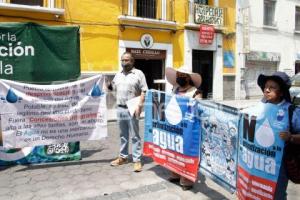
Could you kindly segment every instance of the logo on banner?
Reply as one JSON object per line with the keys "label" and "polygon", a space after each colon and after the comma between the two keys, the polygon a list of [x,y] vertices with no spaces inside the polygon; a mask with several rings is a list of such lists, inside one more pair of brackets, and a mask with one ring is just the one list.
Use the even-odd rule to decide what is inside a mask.
{"label": "logo on banner", "polygon": [[268,120],[266,119],[257,131],[255,131],[256,121],[256,117],[254,116],[251,117],[250,124],[249,123],[248,118],[249,118],[248,114],[245,114],[244,121],[244,127],[243,134],[243,138],[248,140],[249,142],[254,143],[254,138],[255,138],[258,144],[263,147],[267,148],[273,145],[275,141],[274,133],[270,127],[270,124]]}
{"label": "logo on banner", "polygon": [[14,91],[10,88],[7,93],[6,97],[2,96],[0,96],[0,98],[4,103],[7,102],[11,103],[15,103],[19,101],[19,103],[22,99],[22,98],[17,96]]}
{"label": "logo on banner", "polygon": [[97,84],[98,83],[95,83],[91,91],[88,95],[89,96],[96,98],[97,97],[99,97],[104,94],[102,92],[101,90]]}
{"label": "logo on banner", "polygon": [[142,46],[143,47],[148,49],[152,47],[154,43],[154,41],[153,37],[149,34],[143,34],[140,41]]}
{"label": "logo on banner", "polygon": [[280,109],[277,114],[277,119],[278,121],[282,121],[284,117],[284,113],[285,114],[283,109]]}
{"label": "logo on banner", "polygon": [[208,25],[200,25],[199,39],[199,43],[202,44],[211,44],[213,43],[215,31],[214,26]]}

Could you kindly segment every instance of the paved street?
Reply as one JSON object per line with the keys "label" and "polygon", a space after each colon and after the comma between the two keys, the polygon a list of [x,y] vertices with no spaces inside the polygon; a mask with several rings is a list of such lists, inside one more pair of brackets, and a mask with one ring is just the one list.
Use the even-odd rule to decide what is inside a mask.
{"label": "paved street", "polygon": [[[82,161],[54,163],[26,166],[0,167],[0,199],[6,200],[13,199],[20,199],[24,200],[29,199],[34,200],[41,199],[45,200],[50,199],[97,199],[101,200],[132,199],[136,199],[151,200],[155,199],[168,200],[212,199],[216,200],[220,199],[235,199],[235,195],[231,194],[213,182],[208,178],[201,176],[195,187],[192,191],[182,191],[178,185],[170,183],[166,180],[168,176],[168,171],[152,162],[146,158],[144,160],[145,165],[143,171],[139,173],[132,172],[132,163],[117,167],[110,167],[109,162],[117,156],[119,142],[116,122],[110,122],[108,126],[108,139],[101,141],[81,142],[82,157]],[[296,185],[290,184],[288,193],[290,194],[289,199],[297,199],[300,193],[297,189]]]}

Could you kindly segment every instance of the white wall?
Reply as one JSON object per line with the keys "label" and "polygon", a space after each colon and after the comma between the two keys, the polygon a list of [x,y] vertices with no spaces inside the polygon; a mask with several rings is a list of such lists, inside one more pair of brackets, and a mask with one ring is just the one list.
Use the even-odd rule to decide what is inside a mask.
{"label": "white wall", "polygon": [[[237,0],[237,5],[236,9],[237,13],[236,17],[237,27],[237,50],[236,55],[237,71],[237,76],[239,76],[240,68],[245,67],[245,55],[243,52],[243,39],[242,22],[243,22],[241,13],[242,9],[249,6],[250,8],[250,32],[249,36],[250,40],[250,51],[276,52],[281,54],[278,70],[285,71],[291,75],[294,75],[294,69],[296,53],[300,51],[300,33],[294,33],[295,25],[295,5],[300,6],[300,1],[294,0],[277,0],[275,11],[275,22],[278,26],[275,28],[268,28],[263,26],[263,0]],[[239,97],[241,93],[240,88],[240,77],[237,77],[236,82],[236,97]]]}
{"label": "white wall", "polygon": [[198,50],[213,51],[213,99],[218,100],[222,100],[223,98],[223,50],[222,48],[223,38],[222,34],[216,33],[215,34],[213,42],[211,45],[200,45],[198,41],[199,39],[199,31],[185,30],[184,33],[184,64],[192,69],[192,51],[193,49]]}

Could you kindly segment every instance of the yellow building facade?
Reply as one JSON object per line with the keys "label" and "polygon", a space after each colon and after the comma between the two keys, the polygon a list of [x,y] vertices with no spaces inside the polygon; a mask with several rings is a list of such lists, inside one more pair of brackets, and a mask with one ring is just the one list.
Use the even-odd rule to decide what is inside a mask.
{"label": "yellow building facade", "polygon": [[[235,8],[236,4],[235,0],[31,0],[0,0],[0,22],[25,22],[29,21],[49,25],[80,25],[81,73],[104,73],[112,76],[121,69],[120,64],[120,56],[126,51],[130,51],[136,59],[136,67],[142,70],[146,74],[147,82],[150,88],[171,90],[171,86],[165,82],[165,67],[177,68],[183,65],[190,67],[193,71],[201,74],[203,78],[202,89],[206,98],[223,99],[234,96],[235,74]],[[213,39],[209,41],[199,42],[200,32],[200,25],[210,25],[214,28]]]}

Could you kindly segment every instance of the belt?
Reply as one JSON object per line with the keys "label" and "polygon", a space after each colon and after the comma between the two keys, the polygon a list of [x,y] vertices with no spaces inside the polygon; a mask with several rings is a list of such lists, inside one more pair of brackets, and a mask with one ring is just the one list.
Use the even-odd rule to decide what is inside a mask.
{"label": "belt", "polygon": [[119,107],[128,109],[126,108],[128,108],[127,105],[117,105]]}

